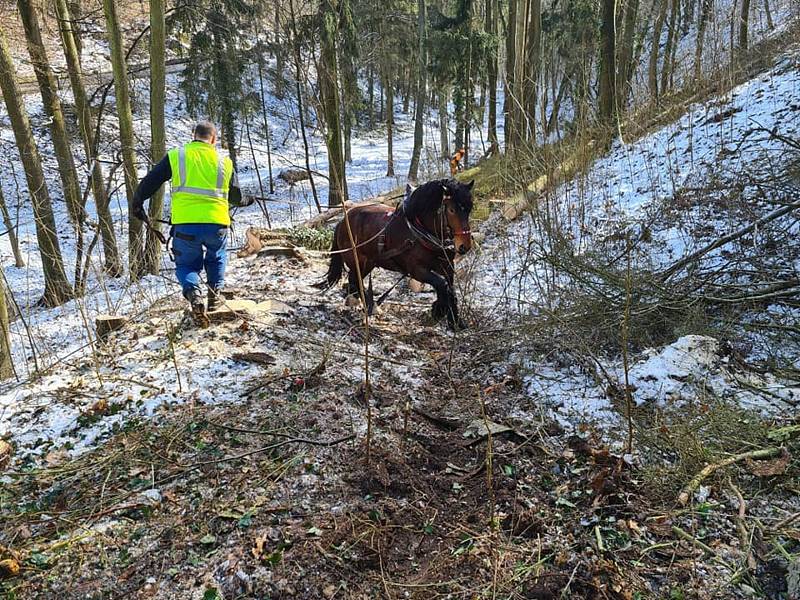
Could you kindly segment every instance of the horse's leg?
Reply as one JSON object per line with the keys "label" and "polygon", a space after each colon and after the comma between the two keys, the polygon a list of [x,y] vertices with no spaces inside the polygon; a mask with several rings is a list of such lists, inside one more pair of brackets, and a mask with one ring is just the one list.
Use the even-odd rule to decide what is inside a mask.
{"label": "horse's leg", "polygon": [[449,324],[450,319],[449,302],[449,286],[446,278],[439,274],[427,269],[412,273],[413,278],[431,285],[436,292],[437,298],[432,307],[432,316],[436,321],[447,315]]}
{"label": "horse's leg", "polygon": [[365,300],[366,300],[368,316],[372,316],[374,311],[374,305],[375,307],[373,288],[371,275],[369,275],[369,283],[367,288],[365,291]]}
{"label": "horse's leg", "polygon": [[445,265],[445,275],[448,285],[448,323],[452,329],[465,329],[467,326],[465,322],[460,318],[458,310],[456,293],[454,283],[454,270],[451,262]]}
{"label": "horse's leg", "polygon": [[[361,269],[362,281],[359,282],[357,271],[355,268],[350,269],[348,276],[348,286],[347,291],[348,299],[354,298],[356,302],[360,302],[361,296],[361,288],[363,285],[363,278],[367,277],[371,272],[373,268],[371,265],[362,264]],[[364,288],[364,297],[369,315],[373,315],[374,305],[374,296],[370,279],[370,284]]]}

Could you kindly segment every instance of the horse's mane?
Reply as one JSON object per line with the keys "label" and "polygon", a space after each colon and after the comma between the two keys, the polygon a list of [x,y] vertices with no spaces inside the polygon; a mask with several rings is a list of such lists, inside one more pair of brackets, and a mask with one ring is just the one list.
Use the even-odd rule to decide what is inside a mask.
{"label": "horse's mane", "polygon": [[403,210],[406,217],[412,219],[419,217],[426,213],[438,210],[441,205],[444,193],[444,186],[454,189],[460,184],[454,179],[440,179],[430,181],[416,188],[403,204]]}

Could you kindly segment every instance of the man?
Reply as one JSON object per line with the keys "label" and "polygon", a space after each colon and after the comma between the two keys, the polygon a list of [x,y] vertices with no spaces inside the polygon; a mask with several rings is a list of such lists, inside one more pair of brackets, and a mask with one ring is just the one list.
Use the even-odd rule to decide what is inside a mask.
{"label": "man", "polygon": [[450,159],[450,166],[451,176],[455,176],[458,172],[462,170],[461,160],[463,159],[465,152],[465,148],[461,146],[456,152]]}
{"label": "man", "polygon": [[229,201],[239,205],[241,194],[230,158],[221,156],[216,149],[217,129],[210,121],[200,121],[194,126],[193,141],[181,147],[172,149],[140,182],[133,199],[133,216],[149,224],[149,220],[144,208],[144,201],[152,197],[165,181],[171,181],[171,217],[176,276],[183,289],[183,295],[189,301],[194,319],[203,328],[209,324],[200,283],[200,271],[205,270],[208,289],[208,311],[219,308],[227,258],[227,236],[230,223]]}

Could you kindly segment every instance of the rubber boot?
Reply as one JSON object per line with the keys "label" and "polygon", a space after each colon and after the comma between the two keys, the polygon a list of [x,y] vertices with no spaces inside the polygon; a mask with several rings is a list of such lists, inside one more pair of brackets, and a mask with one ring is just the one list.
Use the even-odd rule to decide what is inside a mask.
{"label": "rubber boot", "polygon": [[219,310],[223,306],[224,300],[221,290],[215,289],[209,287],[207,297],[207,308],[208,312]]}
{"label": "rubber boot", "polygon": [[192,315],[195,322],[200,328],[207,328],[210,324],[210,322],[207,315],[204,301],[200,292],[196,290],[191,290],[186,296],[191,306]]}

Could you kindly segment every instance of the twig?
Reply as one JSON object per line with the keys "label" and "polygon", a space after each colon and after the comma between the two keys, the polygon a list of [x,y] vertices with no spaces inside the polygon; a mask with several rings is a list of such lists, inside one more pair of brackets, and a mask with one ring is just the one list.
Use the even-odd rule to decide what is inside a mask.
{"label": "twig", "polygon": [[682,506],[686,505],[694,492],[707,477],[719,469],[747,459],[758,460],[762,460],[776,458],[780,456],[782,451],[781,447],[771,447],[769,448],[751,451],[735,455],[716,463],[712,463],[703,468],[683,489],[678,496],[678,503]]}

